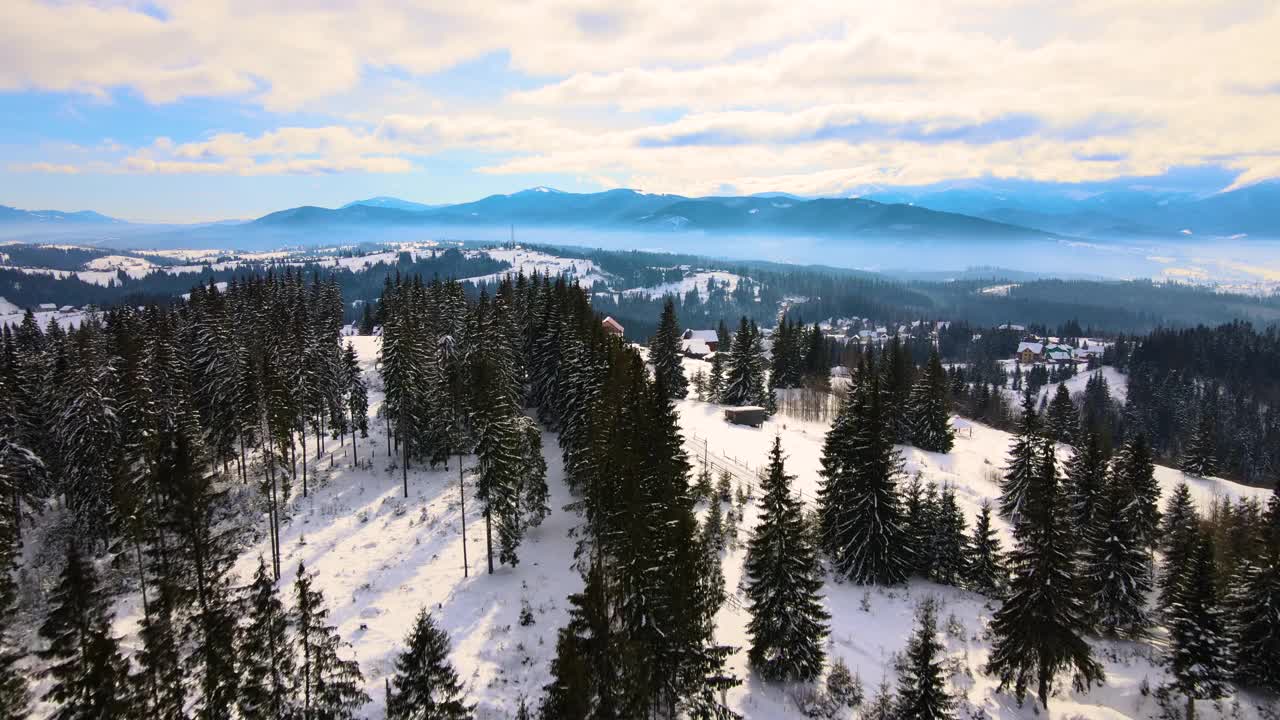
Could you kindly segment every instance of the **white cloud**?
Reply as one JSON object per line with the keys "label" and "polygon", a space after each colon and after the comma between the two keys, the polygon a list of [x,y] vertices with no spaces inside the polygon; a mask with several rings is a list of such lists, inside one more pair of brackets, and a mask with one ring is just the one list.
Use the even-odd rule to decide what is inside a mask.
{"label": "white cloud", "polygon": [[[711,192],[727,184],[744,191],[785,189],[808,193],[844,193],[873,184],[926,182],[984,174],[1046,180],[1088,180],[1160,173],[1173,166],[1215,163],[1239,170],[1237,186],[1279,176],[1280,67],[1273,48],[1280,31],[1280,5],[1236,0],[1210,4],[1189,0],[1080,0],[1064,3],[987,0],[974,5],[931,0],[901,6],[866,0],[795,2],[539,0],[515,4],[377,0],[355,3],[160,0],[161,20],[129,2],[9,0],[0,7],[0,90],[70,90],[108,97],[119,88],[132,88],[156,104],[197,96],[228,97],[272,110],[315,109],[338,119],[325,127],[285,127],[255,136],[223,133],[100,152],[93,160],[53,158],[20,166],[30,172],[96,171],[233,173],[406,172],[423,156],[450,149],[479,149],[501,156],[481,170],[488,173],[563,173],[658,191]],[[493,52],[505,52],[514,71],[545,81],[494,103],[438,103],[410,81],[396,80],[374,91],[371,72],[419,79]]]}

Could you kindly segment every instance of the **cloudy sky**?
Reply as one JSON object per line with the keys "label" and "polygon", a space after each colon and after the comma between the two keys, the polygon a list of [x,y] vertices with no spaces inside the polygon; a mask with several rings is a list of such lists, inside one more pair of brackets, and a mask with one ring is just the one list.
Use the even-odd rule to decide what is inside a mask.
{"label": "cloudy sky", "polygon": [[650,0],[402,1],[262,0],[5,0],[0,5],[0,204],[29,208],[92,209],[131,219],[192,220],[253,216],[297,204],[333,205],[381,193],[424,202],[454,202],[541,184],[579,192],[621,186],[684,194],[763,192],[848,195],[879,187],[992,177],[1072,184],[1120,178],[1136,183],[1179,177],[1206,178],[1205,192],[1280,176],[1280,1],[1096,0],[937,2]]}

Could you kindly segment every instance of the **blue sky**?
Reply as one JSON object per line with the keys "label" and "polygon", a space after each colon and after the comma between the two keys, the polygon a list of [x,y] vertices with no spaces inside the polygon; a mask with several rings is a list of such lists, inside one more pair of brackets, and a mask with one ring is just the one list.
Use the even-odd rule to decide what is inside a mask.
{"label": "blue sky", "polygon": [[1280,6],[1274,3],[1117,0],[1106,2],[921,2],[902,9],[875,2],[791,3],[768,0],[651,0],[645,3],[535,0],[519,4],[408,2],[259,3],[248,0],[58,0],[7,0],[0,9],[0,204],[35,209],[91,209],[132,220],[187,221],[248,217],[299,204],[332,206],[376,194],[450,203],[541,184],[582,192],[621,186],[684,194],[784,191],[807,195],[851,195],[900,186],[934,186],[984,180],[1083,190],[1105,184],[1163,184],[1206,193],[1280,176],[1279,70],[1272,48],[1280,32]]}

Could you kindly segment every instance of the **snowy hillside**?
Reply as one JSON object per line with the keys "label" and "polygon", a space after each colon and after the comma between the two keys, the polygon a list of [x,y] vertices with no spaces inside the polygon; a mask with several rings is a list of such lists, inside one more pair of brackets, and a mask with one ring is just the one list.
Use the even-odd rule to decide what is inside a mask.
{"label": "snowy hillside", "polygon": [[700,297],[704,300],[709,296],[708,283],[713,281],[718,285],[724,287],[731,293],[736,289],[742,276],[722,271],[701,271],[687,275],[680,280],[650,287],[630,289],[626,293],[652,298],[660,298],[666,295],[673,295],[681,297],[693,290],[697,291]]}
{"label": "snowy hillside", "polygon": [[[932,595],[940,601],[939,616],[949,653],[959,664],[961,675],[952,677],[952,689],[963,694],[966,706],[985,710],[989,717],[1004,720],[1032,717],[1030,706],[1019,708],[1011,696],[996,691],[994,679],[980,672],[990,650],[983,631],[997,605],[978,594],[916,579],[901,588],[869,588],[832,582],[829,575],[824,592],[831,617],[830,655],[842,657],[870,691],[883,677],[894,678],[893,655],[903,649],[912,627],[915,608],[922,598]],[[697,465],[705,447],[710,457],[739,470],[745,479],[764,464],[771,439],[781,436],[789,473],[797,476],[792,486],[812,509],[815,505],[825,424],[796,422],[779,416],[758,429],[725,423],[720,406],[689,400],[679,403],[680,419]],[[1105,663],[1107,684],[1088,693],[1071,692],[1062,683],[1050,709],[1052,718],[1152,718],[1156,703],[1141,692],[1144,685],[1154,687],[1166,679],[1164,670],[1152,662],[1160,641],[1145,642],[1095,641],[1095,654]],[[907,475],[920,472],[927,482],[951,484],[971,525],[983,500],[998,497],[998,475],[1011,441],[1010,434],[958,418],[955,449],[946,455],[902,447]],[[750,718],[794,718],[796,710],[784,689],[749,680],[730,692],[732,708]],[[1216,496],[1267,498],[1271,492],[1222,480],[1185,478],[1200,509],[1206,509]],[[747,645],[744,594],[726,603],[718,617],[717,640],[743,648]],[[736,592],[745,556],[746,528],[756,521],[755,504],[748,504],[737,548],[725,552],[724,569],[730,594]],[[1165,498],[1185,477],[1177,470],[1157,466],[1156,474]],[[734,656],[730,665],[740,678],[749,678],[745,648]],[[993,518],[999,527],[1006,550],[1013,540],[1003,519]],[[1208,703],[1202,703],[1201,717],[1215,717]],[[1070,449],[1059,448],[1063,461],[1070,456]]]}
{"label": "snowy hillside", "polygon": [[[420,606],[428,608],[451,639],[453,660],[481,719],[510,718],[522,695],[535,705],[550,674],[556,631],[567,619],[567,596],[581,588],[581,578],[570,568],[575,541],[568,535],[579,517],[563,509],[568,500],[555,436],[543,434],[553,513],[524,540],[519,567],[499,567],[491,577],[484,570],[485,535],[471,476],[467,475],[466,545],[464,549],[457,463],[435,470],[413,467],[408,474],[410,498],[401,497],[401,469],[387,451],[387,439],[376,413],[383,397],[375,365],[380,338],[353,337],[370,390],[370,436],[358,444],[359,468],[352,469],[352,447],[329,440],[319,460],[312,456],[310,497],[294,497],[282,535],[284,601],[292,604],[289,588],[301,560],[315,574],[341,635],[360,664],[372,702],[361,710],[363,718],[383,717],[384,683]],[[997,720],[1032,717],[1030,706],[1019,708],[1011,696],[995,691],[993,679],[980,672],[990,650],[983,631],[996,605],[977,594],[916,580],[904,587],[871,589],[827,580],[824,603],[832,616],[829,656],[843,658],[870,692],[883,677],[893,678],[894,655],[906,644],[917,604],[927,596],[937,597],[944,640],[957,672],[950,680],[966,708],[980,708]],[[678,404],[679,419],[695,469],[705,460],[729,471],[748,489],[774,435],[781,437],[789,472],[797,476],[794,486],[808,505],[814,504],[825,425],[778,418],[757,429],[724,423],[721,407],[688,399]],[[1060,689],[1052,705],[1051,718],[1146,718],[1156,706],[1141,690],[1164,680],[1164,672],[1152,662],[1159,640],[1148,642],[1099,642],[1095,647],[1107,670],[1107,685],[1082,694]],[[729,692],[729,706],[749,719],[776,720],[797,716],[790,689],[762,683],[746,669],[747,615],[739,587],[746,539],[758,509],[749,501],[735,542],[723,554],[728,597],[717,618],[717,639],[738,648],[729,667],[744,683]],[[997,495],[997,476],[1011,439],[1007,433],[958,419],[956,449],[945,455],[904,448],[907,473],[920,472],[927,481],[952,484],[970,521],[983,500]],[[1263,496],[1266,491],[1212,479],[1190,481],[1195,499],[1204,508],[1216,496]],[[136,651],[140,603],[135,595],[118,603],[116,631],[125,638],[125,651]],[[264,534],[237,562],[238,576],[246,582],[270,543]],[[1183,477],[1176,470],[1157,468],[1157,476],[1166,496]],[[520,625],[522,604],[530,606],[534,623]],[[1206,702],[1201,717],[1217,717]],[[1008,528],[997,519],[1007,548]]]}

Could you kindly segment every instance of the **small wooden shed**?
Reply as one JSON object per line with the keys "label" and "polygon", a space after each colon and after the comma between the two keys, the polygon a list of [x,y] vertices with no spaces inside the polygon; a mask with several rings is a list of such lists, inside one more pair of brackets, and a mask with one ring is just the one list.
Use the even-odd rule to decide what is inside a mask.
{"label": "small wooden shed", "polygon": [[741,406],[726,408],[724,412],[726,421],[734,424],[745,425],[756,427],[760,427],[767,417],[765,408],[758,406]]}

